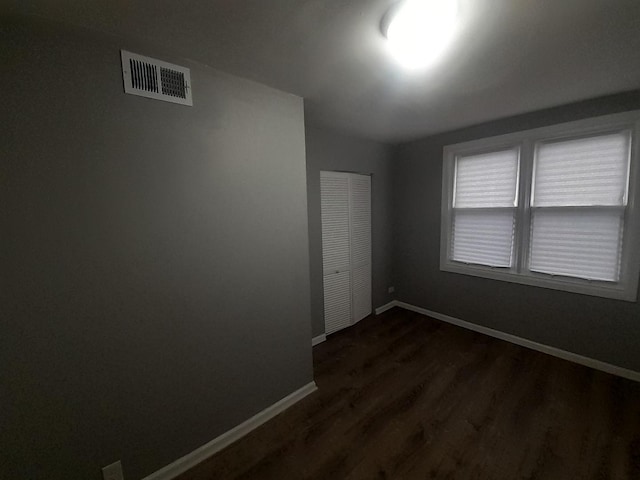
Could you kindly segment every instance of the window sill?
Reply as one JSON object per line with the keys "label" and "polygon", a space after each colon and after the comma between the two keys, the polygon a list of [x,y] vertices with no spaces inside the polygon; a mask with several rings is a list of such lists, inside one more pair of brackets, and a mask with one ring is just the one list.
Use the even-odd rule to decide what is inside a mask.
{"label": "window sill", "polygon": [[447,261],[441,263],[440,270],[442,271],[514,283],[563,291],[574,293],[633,302],[637,301],[637,285],[625,285],[621,283],[615,283],[609,284],[605,282],[593,281],[557,276],[558,277],[532,272],[518,273],[501,268],[495,268]]}

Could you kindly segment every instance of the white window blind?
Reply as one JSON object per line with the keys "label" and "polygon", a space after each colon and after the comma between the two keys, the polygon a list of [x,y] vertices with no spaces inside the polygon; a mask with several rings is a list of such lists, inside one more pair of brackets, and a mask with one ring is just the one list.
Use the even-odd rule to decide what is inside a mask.
{"label": "white window blind", "polygon": [[532,199],[532,225],[529,269],[536,272],[595,280],[614,282],[619,281],[625,209],[627,196],[630,147],[630,136],[628,131],[585,138],[538,144],[536,150]]}
{"label": "white window blind", "polygon": [[451,257],[454,261],[498,267],[511,267],[513,258],[514,229],[518,187],[518,149],[511,149],[475,155],[457,157],[455,175],[455,193],[453,197],[453,211],[451,243]]}
{"label": "white window blind", "polygon": [[507,207],[512,207],[516,206],[518,167],[518,151],[514,149],[503,151],[487,153],[479,155],[457,157],[456,168],[454,207],[458,208]]}
{"label": "white window blind", "polygon": [[544,273],[582,278],[593,280],[617,281],[619,277],[620,254],[623,222],[621,212],[617,211],[542,209],[534,212],[532,229],[531,270]]}
{"label": "white window blind", "polygon": [[538,143],[535,161],[535,187],[533,197],[533,205],[537,207],[556,206],[621,206],[625,204],[628,182],[630,136],[626,131],[618,133],[551,143]]}

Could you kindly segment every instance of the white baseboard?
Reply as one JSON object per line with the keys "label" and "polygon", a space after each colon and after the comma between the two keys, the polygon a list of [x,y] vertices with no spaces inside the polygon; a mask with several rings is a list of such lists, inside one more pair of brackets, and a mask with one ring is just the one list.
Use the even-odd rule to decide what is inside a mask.
{"label": "white baseboard", "polygon": [[375,309],[375,315],[379,315],[392,308],[398,305],[398,301],[394,300],[386,304]]}
{"label": "white baseboard", "polygon": [[284,411],[317,389],[315,382],[311,382],[299,389],[255,415],[244,422],[170,464],[142,479],[143,480],[171,480],[197,465],[219,451],[236,441],[263,424],[275,416]]}
{"label": "white baseboard", "polygon": [[457,318],[422,308],[403,302],[395,301],[395,306],[431,317],[448,323],[528,348],[566,360],[634,381],[640,382],[640,372],[634,371],[577,354],[553,347],[542,344],[510,334],[461,320]]}
{"label": "white baseboard", "polygon": [[312,346],[315,346],[326,341],[326,334],[322,334],[312,338]]}

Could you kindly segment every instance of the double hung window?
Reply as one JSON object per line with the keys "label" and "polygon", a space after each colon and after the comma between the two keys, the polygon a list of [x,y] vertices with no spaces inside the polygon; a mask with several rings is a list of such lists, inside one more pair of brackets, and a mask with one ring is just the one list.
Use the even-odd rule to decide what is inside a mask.
{"label": "double hung window", "polygon": [[588,294],[635,301],[640,267],[640,223],[635,202],[637,183],[637,139],[640,114],[631,112],[496,137],[444,147],[441,259],[442,270]]}

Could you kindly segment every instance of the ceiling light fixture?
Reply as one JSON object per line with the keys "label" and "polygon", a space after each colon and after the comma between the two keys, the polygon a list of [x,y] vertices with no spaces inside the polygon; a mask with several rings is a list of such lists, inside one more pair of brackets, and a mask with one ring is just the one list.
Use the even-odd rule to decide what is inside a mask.
{"label": "ceiling light fixture", "polygon": [[456,33],[458,25],[458,0],[405,0],[394,5],[384,16],[381,25],[382,32],[388,40],[389,49],[398,62],[408,69],[417,70],[430,66],[441,56],[450,44]]}

